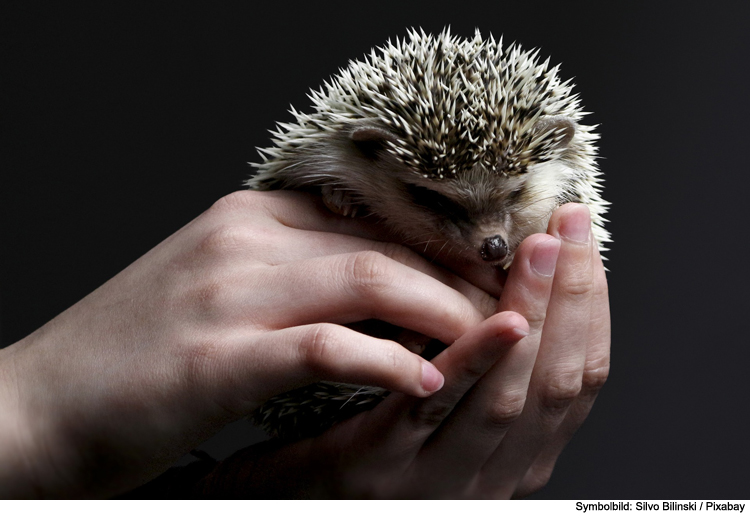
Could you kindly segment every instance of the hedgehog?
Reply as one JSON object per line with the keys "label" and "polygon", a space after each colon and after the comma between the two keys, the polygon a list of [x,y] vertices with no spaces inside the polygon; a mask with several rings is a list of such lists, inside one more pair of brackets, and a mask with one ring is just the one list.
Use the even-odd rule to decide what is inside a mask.
{"label": "hedgehog", "polygon": [[[585,115],[572,82],[559,80],[559,65],[550,68],[550,60],[540,61],[538,50],[525,51],[515,43],[503,49],[502,39],[483,39],[479,30],[469,39],[452,36],[448,28],[435,36],[412,28],[405,39],[390,41],[360,60],[355,60],[310,95],[312,110],[306,114],[291,108],[293,123],[278,123],[271,147],[258,149],[263,161],[254,165],[258,173],[246,183],[255,190],[297,189],[319,194],[330,211],[349,217],[370,215],[386,226],[404,244],[432,258],[444,253],[476,266],[510,267],[516,249],[528,235],[544,232],[554,209],[571,201],[589,205],[593,234],[602,251],[610,238],[604,226],[608,203],[600,197],[601,175],[596,162],[596,127],[579,122]],[[381,388],[319,383],[274,397],[255,412],[253,420],[274,435],[286,440],[315,435],[337,422],[376,405],[388,394]]]}

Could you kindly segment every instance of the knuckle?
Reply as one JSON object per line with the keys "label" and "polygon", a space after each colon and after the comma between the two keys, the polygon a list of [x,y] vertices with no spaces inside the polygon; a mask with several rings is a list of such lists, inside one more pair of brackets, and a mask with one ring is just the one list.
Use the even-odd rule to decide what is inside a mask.
{"label": "knuckle", "polygon": [[583,373],[582,388],[586,393],[598,392],[602,389],[608,379],[610,368],[609,360],[604,360],[600,364],[588,365],[587,366]]}
{"label": "knuckle", "polygon": [[200,318],[211,320],[225,313],[225,308],[231,304],[232,294],[232,290],[224,280],[206,280],[194,287],[188,303],[193,306]]}
{"label": "knuckle", "polygon": [[382,252],[385,256],[402,263],[410,267],[415,268],[421,267],[422,262],[422,258],[411,250],[401,245],[390,243],[384,243],[382,246]]}
{"label": "knuckle", "polygon": [[226,195],[219,199],[211,206],[210,210],[214,212],[223,213],[240,209],[246,209],[250,207],[258,206],[264,200],[263,193],[254,191],[244,190],[239,190]]}
{"label": "knuckle", "polygon": [[247,397],[241,393],[243,385],[233,374],[232,370],[228,368],[227,358],[236,350],[233,338],[223,334],[207,334],[184,347],[178,354],[182,361],[181,383],[190,394],[198,394],[204,398],[208,397],[220,407],[229,416],[236,419],[247,415]]}
{"label": "knuckle", "polygon": [[585,298],[591,295],[593,291],[593,283],[590,276],[586,276],[585,274],[573,274],[566,277],[561,281],[561,287],[564,293],[571,297],[578,298]]}
{"label": "knuckle", "polygon": [[460,370],[455,375],[455,382],[456,386],[469,387],[473,386],[480,378],[486,374],[491,365],[476,360],[474,361],[470,361],[461,366]]}
{"label": "knuckle", "polygon": [[353,254],[349,257],[345,265],[347,278],[353,288],[359,292],[367,295],[371,295],[387,287],[393,281],[393,273],[390,259],[380,253],[373,251],[364,251]]}
{"label": "knuckle", "polygon": [[526,496],[537,492],[543,489],[549,482],[551,478],[554,466],[544,465],[545,466],[535,465],[531,469],[522,483],[519,490],[519,496]]}
{"label": "knuckle", "polygon": [[198,249],[201,253],[209,255],[223,255],[236,252],[241,249],[248,247],[253,241],[251,234],[245,227],[233,224],[224,224],[214,228],[206,234],[200,243]]}
{"label": "knuckle", "polygon": [[484,427],[491,430],[498,431],[503,431],[508,429],[521,415],[523,411],[525,402],[525,394],[506,396],[502,401],[498,402],[491,407],[486,414]]}
{"label": "knuckle", "polygon": [[554,279],[558,282],[560,291],[570,297],[588,297],[594,294],[595,286],[595,279],[592,267],[581,263],[576,263],[568,268],[566,272],[560,274]]}
{"label": "knuckle", "polygon": [[575,375],[555,374],[548,379],[541,391],[541,403],[544,408],[548,410],[566,410],[570,405],[580,394],[582,381],[580,376]]}
{"label": "knuckle", "polygon": [[415,429],[435,429],[441,425],[452,409],[452,405],[445,402],[429,399],[412,407],[408,414],[409,421],[413,425]]}
{"label": "knuckle", "polygon": [[333,365],[331,364],[330,351],[334,337],[331,325],[325,324],[316,324],[308,328],[300,341],[299,350],[301,362],[311,371],[317,373],[327,372]]}
{"label": "knuckle", "polygon": [[211,378],[217,369],[217,364],[219,360],[223,355],[226,347],[219,339],[211,339],[207,338],[193,344],[184,348],[183,356],[184,366],[184,381],[187,386],[193,388],[204,386]]}
{"label": "knuckle", "polygon": [[382,351],[381,353],[384,355],[386,363],[392,366],[394,372],[403,371],[401,360],[403,347],[400,345],[394,342],[386,340],[383,344]]}
{"label": "knuckle", "polygon": [[546,312],[547,307],[545,303],[544,305],[535,306],[531,306],[527,312],[524,312],[524,316],[527,321],[529,325],[530,329],[536,329],[536,331],[542,328],[545,322],[547,313]]}

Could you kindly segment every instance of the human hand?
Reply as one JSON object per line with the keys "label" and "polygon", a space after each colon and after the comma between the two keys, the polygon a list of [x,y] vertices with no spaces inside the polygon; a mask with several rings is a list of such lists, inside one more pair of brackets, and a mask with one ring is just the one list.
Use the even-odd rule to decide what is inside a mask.
{"label": "human hand", "polygon": [[332,215],[306,195],[283,192],[261,193],[245,191],[227,197],[91,294],[33,334],[0,353],[0,496],[107,496],[130,489],[167,469],[177,458],[217,432],[225,424],[249,413],[271,396],[319,380],[376,385],[420,399],[439,389],[444,378],[430,363],[394,343],[362,335],[340,325],[374,317],[451,343],[492,314],[494,299],[468,283],[426,261],[401,246],[357,238],[356,234],[373,226]]}
{"label": "human hand", "polygon": [[[271,442],[248,448],[227,459],[195,489],[198,494],[220,496],[289,497],[476,497],[507,498],[528,494],[542,487],[549,478],[558,455],[587,416],[608,373],[610,328],[606,279],[598,251],[590,233],[590,218],[585,206],[567,205],[557,210],[550,221],[549,235],[532,235],[519,247],[498,307],[498,313],[470,330],[433,361],[447,380],[442,390],[423,401],[396,393],[374,409],[340,424],[316,438],[282,446]],[[518,341],[526,328],[530,335]]]}

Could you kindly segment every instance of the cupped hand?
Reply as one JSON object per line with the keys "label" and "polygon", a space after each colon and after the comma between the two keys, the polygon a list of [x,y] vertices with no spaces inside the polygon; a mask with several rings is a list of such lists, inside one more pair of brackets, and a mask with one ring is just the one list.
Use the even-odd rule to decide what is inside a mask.
{"label": "cupped hand", "polygon": [[472,328],[433,361],[445,376],[445,387],[425,400],[395,393],[377,407],[340,424],[316,438],[287,445],[270,442],[251,447],[230,457],[196,487],[196,494],[221,496],[291,497],[443,497],[506,498],[528,494],[542,487],[549,479],[557,457],[588,414],[608,374],[610,329],[607,284],[597,246],[591,235],[589,213],[583,205],[565,205],[553,214],[547,233],[529,237],[518,250],[495,315]]}
{"label": "cupped hand", "polygon": [[[358,234],[376,227],[334,215],[308,196],[289,192],[260,193],[244,191],[226,197],[111,280],[32,335],[0,352],[0,496],[107,496],[133,488],[167,469],[178,458],[236,418],[250,413],[270,396],[320,380],[381,386],[419,401],[442,387],[443,376],[435,366],[395,343],[360,334],[342,325],[368,319],[380,319],[452,343],[491,315],[495,300],[477,288],[398,245],[359,238]],[[516,314],[509,331],[526,323]]]}

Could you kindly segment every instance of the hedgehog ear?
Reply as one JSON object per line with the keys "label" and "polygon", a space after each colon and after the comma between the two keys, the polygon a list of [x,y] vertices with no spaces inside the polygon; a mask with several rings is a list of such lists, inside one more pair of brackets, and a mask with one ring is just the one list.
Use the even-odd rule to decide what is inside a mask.
{"label": "hedgehog ear", "polygon": [[383,143],[388,142],[395,143],[398,141],[398,137],[384,127],[369,123],[365,124],[357,125],[350,131],[350,137],[356,144],[364,144]]}
{"label": "hedgehog ear", "polygon": [[533,137],[538,137],[544,135],[548,135],[551,137],[559,138],[551,145],[555,148],[563,148],[567,146],[573,138],[575,134],[575,122],[570,118],[562,116],[552,116],[542,118],[534,127],[532,134]]}

